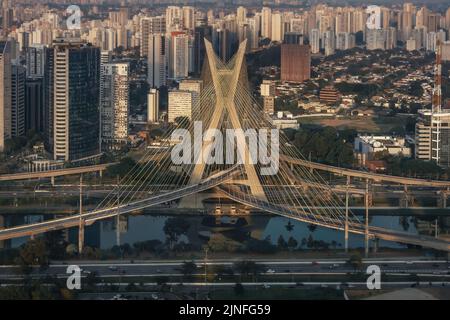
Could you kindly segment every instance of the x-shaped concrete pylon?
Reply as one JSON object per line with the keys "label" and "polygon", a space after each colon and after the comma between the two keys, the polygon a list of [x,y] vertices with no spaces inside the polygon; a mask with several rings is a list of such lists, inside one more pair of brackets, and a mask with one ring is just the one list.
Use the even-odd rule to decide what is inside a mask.
{"label": "x-shaped concrete pylon", "polygon": [[[244,65],[243,60],[245,57],[246,44],[247,40],[243,40],[233,60],[224,66],[217,65],[219,60],[214,51],[211,42],[205,39],[206,54],[208,61],[210,74],[213,82],[216,98],[215,108],[209,125],[208,132],[212,132],[212,129],[220,129],[223,119],[224,112],[228,112],[232,127],[235,131],[236,138],[238,146],[237,151],[243,161],[245,172],[247,176],[247,180],[242,180],[238,182],[249,186],[251,191],[252,195],[262,200],[267,200],[255,168],[254,164],[250,162],[249,150],[236,107],[235,96],[240,81],[241,70]],[[206,165],[204,161],[199,161],[195,166],[192,172],[190,183],[195,184],[200,182],[203,176]],[[206,154],[210,154],[212,146],[211,137],[205,137],[201,155]]]}

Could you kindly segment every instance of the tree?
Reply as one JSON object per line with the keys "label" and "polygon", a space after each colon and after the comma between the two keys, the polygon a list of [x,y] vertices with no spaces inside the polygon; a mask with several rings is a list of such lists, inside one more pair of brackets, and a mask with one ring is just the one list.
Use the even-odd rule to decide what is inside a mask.
{"label": "tree", "polygon": [[122,158],[118,164],[108,167],[107,172],[108,176],[114,177],[118,176],[122,177],[124,176],[129,172],[136,166],[136,163],[132,158],[128,157],[124,157],[126,158]]}
{"label": "tree", "polygon": [[294,227],[295,226],[291,223],[290,219],[285,227],[288,232],[289,232],[293,231]]}
{"label": "tree", "polygon": [[280,235],[278,239],[278,247],[281,249],[286,249],[287,247],[287,243],[282,235]]}
{"label": "tree", "polygon": [[193,275],[197,268],[196,264],[192,261],[188,262],[184,262],[181,268],[181,271],[184,276],[189,276]]}
{"label": "tree", "polygon": [[292,249],[296,249],[298,245],[298,241],[294,238],[291,236],[288,240],[287,247],[288,245],[288,248]]}
{"label": "tree", "polygon": [[255,276],[265,270],[265,266],[261,264],[258,264],[253,261],[244,260],[237,262],[234,264],[234,268],[242,275],[247,275],[245,276],[252,274]]}
{"label": "tree", "polygon": [[176,243],[181,235],[186,234],[190,226],[189,222],[188,221],[184,219],[179,217],[174,217],[176,218],[170,218],[166,221],[163,229],[165,234],[166,234],[167,240],[171,249],[173,248],[174,243]]}
{"label": "tree", "polygon": [[23,245],[19,253],[19,257],[18,257],[16,262],[20,265],[23,272],[28,274],[31,270],[31,266],[36,265],[41,266],[39,267],[44,267],[48,265],[49,257],[49,253],[44,240],[42,239],[29,240],[29,241]]}
{"label": "tree", "polygon": [[362,258],[359,254],[355,254],[353,255],[352,255],[348,261],[348,262],[355,270],[359,270],[361,269],[363,264],[362,262]]}
{"label": "tree", "polygon": [[66,254],[66,243],[64,239],[63,232],[62,230],[56,230],[58,231],[53,231],[49,232],[44,235],[45,243],[48,249],[49,254],[51,259],[64,259]]}

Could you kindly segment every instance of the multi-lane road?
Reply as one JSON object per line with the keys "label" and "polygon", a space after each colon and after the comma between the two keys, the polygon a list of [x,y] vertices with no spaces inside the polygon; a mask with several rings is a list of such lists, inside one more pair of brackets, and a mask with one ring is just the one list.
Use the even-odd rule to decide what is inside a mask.
{"label": "multi-lane road", "polygon": [[[101,278],[125,278],[129,277],[145,279],[149,281],[159,276],[167,276],[176,277],[182,275],[181,269],[184,261],[143,261],[81,262],[55,262],[45,269],[33,267],[32,277],[45,277],[49,275],[64,278],[68,276],[67,271],[68,265],[75,264],[82,268],[82,273],[85,277],[90,273],[94,273]],[[257,260],[256,263],[264,266],[263,274],[267,276],[291,276],[314,275],[328,275],[343,276],[356,271],[345,260],[337,259],[333,260]],[[378,260],[372,259],[363,261],[363,266],[361,270],[365,270],[369,265],[378,265],[384,274],[403,275],[426,275],[450,281],[450,263],[445,260]],[[8,280],[21,279],[17,266],[9,265],[0,265],[0,280]],[[207,260],[207,268],[219,266],[232,270],[235,260]],[[204,259],[195,261],[198,268],[196,275],[204,275]],[[234,275],[238,274],[238,271],[234,270]]]}

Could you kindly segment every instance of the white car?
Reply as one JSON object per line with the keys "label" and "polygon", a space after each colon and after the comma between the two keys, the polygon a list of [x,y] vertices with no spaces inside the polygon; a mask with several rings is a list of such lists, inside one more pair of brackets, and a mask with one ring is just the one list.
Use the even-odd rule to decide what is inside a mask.
{"label": "white car", "polygon": [[269,269],[265,272],[268,273],[272,274],[275,273],[275,270],[271,269]]}

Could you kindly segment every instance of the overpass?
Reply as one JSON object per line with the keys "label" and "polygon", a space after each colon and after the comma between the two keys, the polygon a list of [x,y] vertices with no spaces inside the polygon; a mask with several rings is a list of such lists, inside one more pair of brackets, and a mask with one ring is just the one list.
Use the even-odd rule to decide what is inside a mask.
{"label": "overpass", "polygon": [[423,179],[395,176],[366,172],[358,170],[342,168],[324,164],[312,162],[287,156],[280,155],[280,159],[292,164],[301,166],[306,168],[330,172],[342,176],[346,176],[372,180],[375,182],[389,182],[403,185],[429,187],[446,188],[450,187],[450,181]]}
{"label": "overpass", "polygon": [[47,221],[10,228],[0,230],[0,241],[25,236],[33,236],[38,234],[78,226],[83,225],[90,225],[97,221],[136,211],[149,207],[168,202],[200,192],[207,190],[233,178],[238,172],[235,166],[229,169],[218,173],[204,180],[200,184],[186,186],[182,188],[163,193],[159,195],[155,195],[148,198],[139,200],[129,203],[84,213],[80,215],[74,215],[67,217],[54,219]]}
{"label": "overpass", "polygon": [[48,178],[52,178],[61,176],[72,175],[76,175],[85,173],[98,172],[102,172],[110,166],[116,163],[111,163],[109,164],[103,164],[88,166],[69,168],[53,170],[36,172],[17,173],[11,174],[6,174],[0,175],[0,181],[13,181],[33,179]]}

